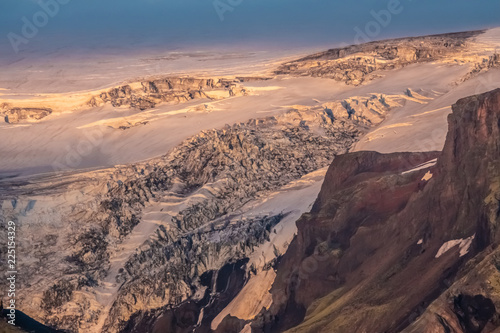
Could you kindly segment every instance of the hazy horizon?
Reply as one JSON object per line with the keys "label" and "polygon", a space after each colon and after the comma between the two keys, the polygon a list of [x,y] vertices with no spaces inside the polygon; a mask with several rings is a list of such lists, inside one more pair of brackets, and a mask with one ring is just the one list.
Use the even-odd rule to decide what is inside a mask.
{"label": "hazy horizon", "polygon": [[[144,0],[110,0],[105,3],[95,0],[59,0],[58,9],[44,22],[44,16],[39,16],[41,24],[36,33],[18,44],[18,54],[12,47],[12,36],[23,37],[23,28],[26,20],[33,24],[34,16],[43,10],[37,0],[5,0],[0,3],[0,31],[3,56],[23,56],[35,52],[52,52],[58,49],[89,49],[97,52],[101,49],[159,48],[172,50],[176,49],[243,46],[265,49],[316,47],[329,45],[335,46],[369,40],[481,29],[500,25],[500,2],[474,2],[462,0],[429,1],[393,0],[385,1],[363,0],[356,3],[345,3],[338,1],[264,0]],[[368,23],[376,20],[373,14],[388,10],[391,5],[398,10],[388,20],[384,21],[368,36],[360,38],[357,31],[365,32]],[[57,0],[42,0],[43,4]]]}

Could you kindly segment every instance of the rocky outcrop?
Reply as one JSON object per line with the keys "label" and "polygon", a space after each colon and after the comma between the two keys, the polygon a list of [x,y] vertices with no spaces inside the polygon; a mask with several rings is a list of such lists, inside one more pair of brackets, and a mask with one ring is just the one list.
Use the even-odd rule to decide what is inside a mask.
{"label": "rocky outcrop", "polygon": [[3,112],[2,113],[4,117],[6,123],[13,124],[23,122],[34,121],[39,120],[46,117],[52,113],[52,110],[48,108],[23,108],[15,107]]}
{"label": "rocky outcrop", "polygon": [[360,96],[354,96],[338,101],[324,103],[322,106],[327,113],[332,119],[336,119],[345,117],[347,112],[347,118],[352,120],[356,123],[366,126],[371,126],[380,124],[385,118],[387,112],[393,108],[401,105],[404,103],[407,96],[403,95],[392,95],[390,96],[382,94],[381,95],[373,94],[368,97]]}
{"label": "rocky outcrop", "polygon": [[457,55],[466,49],[468,40],[482,32],[469,32],[390,40],[380,41],[334,49],[308,56],[297,60],[282,64],[274,73],[279,74],[286,74],[298,76],[324,77],[344,82],[349,85],[359,85],[378,77],[377,71],[397,69],[414,63],[436,61]]}
{"label": "rocky outcrop", "polygon": [[500,54],[496,53],[486,58],[482,58],[479,62],[475,63],[474,66],[469,73],[468,73],[462,78],[461,78],[460,82],[464,82],[474,77],[491,69],[496,68],[500,68]]}
{"label": "rocky outcrop", "polygon": [[235,79],[200,79],[187,77],[185,78],[174,78],[176,77],[137,82],[113,88],[107,91],[101,92],[98,96],[94,96],[88,101],[88,106],[95,107],[108,103],[116,107],[126,106],[142,110],[153,108],[158,104],[170,102],[181,103],[200,98],[217,99],[246,94],[246,90],[240,84],[241,80]]}
{"label": "rocky outcrop", "polygon": [[[252,332],[401,332],[491,332],[500,326],[499,317],[500,297],[498,255],[500,212],[500,89],[488,93],[463,99],[456,103],[449,118],[449,133],[442,153],[400,153],[384,155],[372,152],[353,153],[336,158],[328,171],[323,187],[312,210],[297,222],[298,233],[278,266],[277,277],[272,289],[273,305],[252,323]],[[437,157],[437,165],[429,167],[421,164]]]}

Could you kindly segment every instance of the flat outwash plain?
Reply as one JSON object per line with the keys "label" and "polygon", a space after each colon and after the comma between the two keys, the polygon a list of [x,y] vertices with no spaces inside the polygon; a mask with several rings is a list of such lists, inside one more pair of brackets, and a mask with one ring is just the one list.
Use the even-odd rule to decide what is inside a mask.
{"label": "flat outwash plain", "polygon": [[[230,69],[215,67],[210,71],[188,71],[161,75],[151,69],[152,62],[174,60],[186,66],[199,54],[171,54],[167,60],[148,56],[140,60],[148,71],[126,65],[106,70],[117,74],[99,76],[100,66],[89,72],[79,71],[76,64],[65,63],[67,76],[30,73],[22,62],[4,70],[22,73],[12,80],[0,79],[0,223],[15,222],[17,230],[17,308],[47,332],[109,333],[144,332],[245,332],[409,332],[500,332],[500,235],[500,28],[486,30],[386,40],[300,55],[280,54],[265,57],[233,55]],[[2,265],[7,247],[0,247]],[[225,55],[207,54],[211,60]],[[7,281],[1,280],[0,287],[5,290]]]}

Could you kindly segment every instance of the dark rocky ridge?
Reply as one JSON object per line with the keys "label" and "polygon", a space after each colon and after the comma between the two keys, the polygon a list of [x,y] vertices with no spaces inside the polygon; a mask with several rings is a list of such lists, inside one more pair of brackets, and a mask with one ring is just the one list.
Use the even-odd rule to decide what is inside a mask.
{"label": "dark rocky ridge", "polygon": [[[269,311],[264,311],[253,323],[253,332],[400,332],[419,318],[407,331],[412,333],[436,331],[457,332],[492,332],[499,327],[500,287],[497,282],[500,277],[499,266],[495,266],[500,238],[498,228],[500,218],[500,89],[457,101],[449,118],[449,131],[443,153],[401,153],[385,155],[369,152],[348,154],[335,159],[328,172],[323,187],[311,213],[304,215],[297,223],[299,231],[279,265],[272,291],[274,303]],[[453,247],[438,257],[438,251],[447,241],[466,239],[473,236],[470,246]],[[404,174],[400,172],[440,155],[436,166]],[[422,178],[428,171],[433,175],[429,182]]]}
{"label": "dark rocky ridge", "polygon": [[461,53],[466,49],[468,40],[484,31],[475,31],[467,32],[407,38],[378,41],[357,45],[353,45],[342,48],[332,49],[283,64],[274,72],[278,74],[286,74],[298,76],[306,76],[330,78],[351,85],[359,85],[377,77],[376,71],[397,69],[414,63],[435,61]]}

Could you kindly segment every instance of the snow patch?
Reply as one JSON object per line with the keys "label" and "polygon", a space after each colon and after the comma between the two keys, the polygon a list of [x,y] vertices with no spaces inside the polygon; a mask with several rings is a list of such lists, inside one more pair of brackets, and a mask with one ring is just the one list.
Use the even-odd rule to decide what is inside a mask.
{"label": "snow patch", "polygon": [[460,258],[468,253],[473,240],[474,240],[475,236],[475,233],[474,235],[465,239],[461,239],[453,240],[447,242],[443,244],[437,253],[435,257],[436,258],[438,258],[448,251],[454,247],[458,245],[460,250]]}
{"label": "snow patch", "polygon": [[423,169],[428,168],[435,165],[437,162],[437,158],[432,160],[431,160],[421,164],[414,168],[401,173],[402,175],[416,171]]}
{"label": "snow patch", "polygon": [[429,170],[423,177],[421,180],[423,181],[427,181],[431,179],[433,176],[433,175]]}

